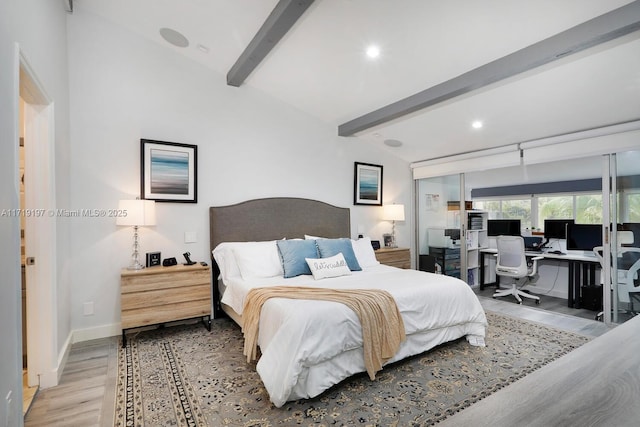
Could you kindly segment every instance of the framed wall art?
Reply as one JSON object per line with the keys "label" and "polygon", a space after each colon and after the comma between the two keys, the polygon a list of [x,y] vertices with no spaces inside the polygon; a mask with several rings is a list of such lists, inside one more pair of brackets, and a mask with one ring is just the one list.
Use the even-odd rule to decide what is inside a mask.
{"label": "framed wall art", "polygon": [[365,205],[382,206],[383,166],[371,164],[355,162],[354,175],[354,205]]}
{"label": "framed wall art", "polygon": [[174,202],[197,203],[197,146],[178,143],[141,139],[141,195],[143,199],[152,200],[159,202]]}

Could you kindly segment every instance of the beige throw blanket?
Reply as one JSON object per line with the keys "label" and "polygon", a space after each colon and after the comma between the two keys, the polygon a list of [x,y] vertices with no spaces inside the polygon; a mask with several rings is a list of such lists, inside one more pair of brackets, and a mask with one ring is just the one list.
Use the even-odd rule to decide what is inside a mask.
{"label": "beige throw blanket", "polygon": [[364,359],[367,372],[371,380],[375,379],[375,373],[382,369],[382,365],[395,355],[406,336],[403,320],[393,297],[386,291],[374,289],[357,289],[351,290],[280,286],[251,289],[247,295],[243,311],[243,331],[245,339],[244,353],[249,361],[255,360],[257,356],[257,344],[260,313],[263,304],[270,298],[281,298],[315,300],[326,300],[345,304],[357,314],[362,327]]}

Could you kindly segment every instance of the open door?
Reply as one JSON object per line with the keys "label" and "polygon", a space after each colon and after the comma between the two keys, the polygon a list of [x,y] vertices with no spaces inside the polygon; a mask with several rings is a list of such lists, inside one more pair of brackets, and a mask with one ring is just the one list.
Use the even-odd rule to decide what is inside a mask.
{"label": "open door", "polygon": [[50,387],[58,384],[57,366],[55,362],[57,358],[56,290],[56,243],[55,188],[53,115],[54,106],[25,58],[21,56],[19,94],[24,103],[24,220],[26,312],[26,327],[28,371],[27,372],[28,386]]}

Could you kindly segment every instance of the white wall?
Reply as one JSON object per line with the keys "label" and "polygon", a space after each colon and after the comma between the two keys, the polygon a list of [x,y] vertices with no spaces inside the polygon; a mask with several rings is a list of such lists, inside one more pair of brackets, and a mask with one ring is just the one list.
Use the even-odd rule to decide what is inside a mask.
{"label": "white wall", "polygon": [[[245,85],[239,88],[227,86],[225,77],[186,59],[165,48],[82,10],[81,4],[69,19],[70,82],[72,123],[71,188],[71,209],[115,208],[120,198],[136,198],[140,190],[140,138],[198,145],[198,204],[157,203],[157,227],[141,230],[142,252],[161,251],[164,258],[190,251],[194,260],[209,260],[208,207],[236,203],[247,199],[275,196],[305,197],[352,208],[352,238],[361,224],[366,234],[379,239],[392,225],[379,222],[380,207],[353,206],[353,177],[355,161],[384,165],[384,201],[402,203],[407,206],[407,216],[411,213],[411,182],[408,164],[354,138],[339,138],[335,127],[320,122]],[[71,302],[72,328],[78,331],[77,340],[117,333],[120,320],[119,273],[129,263],[132,229],[118,229],[113,218],[73,218],[71,250],[73,296]],[[399,245],[410,246],[409,219],[396,225]],[[83,316],[83,302],[95,302],[95,315]],[[185,231],[196,231],[197,243],[183,243]]]}
{"label": "white wall", "polygon": [[[26,57],[49,96],[55,103],[55,155],[58,162],[56,173],[57,192],[60,196],[58,202],[65,200],[68,195],[68,125],[68,102],[66,36],[66,14],[60,2],[55,1],[19,0],[3,0],[0,4],[0,142],[3,154],[0,158],[0,209],[15,209],[19,208],[18,195],[18,88],[16,47]],[[21,371],[20,264],[19,218],[0,217],[0,225],[2,244],[0,248],[0,269],[2,280],[0,287],[0,398],[0,424],[22,425],[22,406],[21,397],[22,375]],[[54,313],[52,324],[56,324],[53,354],[46,367],[54,370],[70,326],[68,310],[69,285],[64,267],[66,257],[65,250],[68,245],[65,224],[58,223],[58,253],[50,255],[56,258],[58,277],[56,283],[49,284],[57,296],[56,305],[62,309]],[[10,392],[11,403],[7,405],[5,401]]]}

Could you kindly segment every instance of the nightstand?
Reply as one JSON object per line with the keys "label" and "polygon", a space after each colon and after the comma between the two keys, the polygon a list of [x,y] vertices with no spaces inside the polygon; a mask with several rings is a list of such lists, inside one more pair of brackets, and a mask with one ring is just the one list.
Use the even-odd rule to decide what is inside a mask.
{"label": "nightstand", "polygon": [[375,251],[376,259],[382,264],[396,267],[406,269],[410,269],[411,267],[410,252],[409,248],[382,248]]}
{"label": "nightstand", "polygon": [[144,326],[159,325],[168,322],[201,317],[205,326],[210,330],[211,324],[211,290],[210,267],[198,263],[193,265],[179,265],[167,267],[161,266],[151,267],[140,270],[132,270],[122,269],[121,274],[121,320],[123,347],[126,346],[125,330]]}

